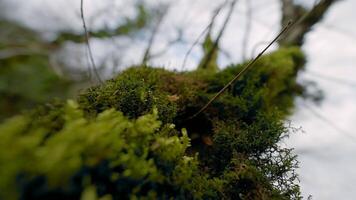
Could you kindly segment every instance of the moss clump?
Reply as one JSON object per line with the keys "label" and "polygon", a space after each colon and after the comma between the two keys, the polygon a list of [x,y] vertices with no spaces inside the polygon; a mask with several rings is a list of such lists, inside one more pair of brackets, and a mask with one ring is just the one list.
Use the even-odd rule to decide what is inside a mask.
{"label": "moss clump", "polygon": [[[103,112],[93,119],[89,120],[83,117],[83,113],[74,102],[70,102],[65,105],[63,115],[65,119],[63,129],[48,137],[46,127],[40,126],[27,129],[32,120],[26,116],[17,117],[0,126],[1,133],[0,170],[1,168],[0,195],[9,199],[17,197],[16,190],[21,185],[20,198],[29,199],[49,199],[54,198],[66,199],[79,198],[85,187],[95,185],[99,196],[110,194],[114,199],[122,198],[145,197],[151,198],[190,197],[194,195],[187,189],[192,175],[199,175],[197,168],[197,158],[184,155],[186,148],[190,145],[188,136],[184,130],[180,135],[170,126],[164,126],[158,121],[156,113],[146,115],[133,120],[126,119],[122,114],[111,109]],[[14,148],[12,152],[7,151],[8,148]]]}
{"label": "moss clump", "polygon": [[[286,114],[293,108],[293,102],[294,96],[301,93],[302,87],[296,83],[297,73],[304,67],[304,56],[298,48],[289,48],[287,49],[282,49],[269,55],[265,56],[256,63],[254,68],[247,73],[231,87],[229,93],[223,96],[216,104],[223,104],[226,109],[221,114],[228,112],[232,112],[240,115],[235,117],[252,119],[257,112],[272,112],[276,109]],[[230,80],[241,70],[244,65],[239,65],[237,66],[231,66],[224,70],[209,78],[209,86],[207,94],[216,94],[220,89],[224,87],[228,80]],[[237,106],[238,110],[233,108]]]}
{"label": "moss clump", "polygon": [[147,68],[131,68],[121,74],[116,78],[107,82],[106,84],[97,87],[91,88],[85,93],[80,96],[78,100],[81,106],[89,116],[94,116],[108,109],[113,108],[121,111],[127,116],[131,118],[137,118],[137,117],[151,112],[153,107],[156,107],[159,112],[160,119],[166,122],[171,122],[176,113],[177,107],[174,102],[169,101],[169,94],[159,90],[160,84],[160,78],[168,73],[162,70],[154,70]]}
{"label": "moss clump", "polygon": [[[130,68],[105,84],[88,89],[78,97],[78,105],[72,103],[43,108],[9,122],[1,126],[4,148],[13,143],[16,150],[11,153],[0,151],[1,171],[11,169],[11,173],[1,178],[0,191],[11,191],[24,197],[48,198],[54,195],[65,198],[78,198],[82,195],[93,198],[110,196],[114,199],[122,198],[175,199],[301,199],[295,170],[297,166],[296,159],[291,150],[280,147],[279,142],[288,135],[289,129],[284,125],[283,120],[293,107],[293,96],[299,94],[302,89],[296,82],[296,75],[305,62],[303,56],[297,48],[289,48],[280,50],[264,57],[257,63],[255,67],[209,107],[205,112],[193,119],[188,119],[198,110],[238,72],[242,69],[242,65],[233,66],[216,73],[211,71],[204,73],[177,73],[146,67]],[[37,113],[40,115],[30,124],[29,119]],[[7,188],[10,184],[12,188],[21,188],[19,193]],[[25,165],[31,161],[35,161],[35,165]],[[13,182],[14,177],[18,177],[19,182]],[[189,135],[184,132],[181,128],[186,128]],[[6,198],[11,194],[2,193]],[[14,127],[17,122],[20,126]],[[15,162],[9,162],[15,158]]]}
{"label": "moss clump", "polygon": [[[213,143],[212,148],[208,149],[210,158],[207,163],[211,167],[211,173],[223,177],[225,173],[232,174],[230,169],[243,166],[257,171],[256,176],[261,177],[263,181],[255,181],[256,177],[251,178],[254,183],[254,188],[259,188],[265,191],[269,195],[279,195],[281,199],[298,199],[299,191],[299,187],[297,184],[297,177],[294,171],[298,164],[290,150],[280,147],[278,142],[284,137],[287,136],[288,128],[284,126],[283,122],[276,120],[276,116],[270,116],[263,114],[259,114],[254,123],[248,124],[242,121],[234,122],[224,122],[216,126],[213,137]],[[235,184],[242,184],[241,181]],[[239,185],[234,188],[241,188]],[[274,188],[275,184],[279,187]]]}

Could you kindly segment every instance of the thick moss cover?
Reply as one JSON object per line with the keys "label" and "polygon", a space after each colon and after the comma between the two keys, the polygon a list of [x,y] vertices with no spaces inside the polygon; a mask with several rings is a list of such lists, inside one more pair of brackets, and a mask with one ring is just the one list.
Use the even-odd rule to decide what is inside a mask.
{"label": "thick moss cover", "polygon": [[242,69],[242,65],[232,66],[216,73],[199,71],[186,73],[179,73],[143,66],[130,68],[104,84],[89,89],[80,95],[77,100],[62,103],[48,104],[24,115],[9,120],[0,127],[0,198],[11,199],[17,198],[32,199],[165,199],[301,199],[296,172],[297,161],[291,150],[280,146],[280,141],[287,136],[291,130],[283,121],[293,108],[293,97],[302,93],[303,88],[296,83],[297,72],[304,66],[304,56],[297,47],[280,50],[262,58],[251,71],[246,74],[206,110],[196,118],[190,119],[202,106]]}

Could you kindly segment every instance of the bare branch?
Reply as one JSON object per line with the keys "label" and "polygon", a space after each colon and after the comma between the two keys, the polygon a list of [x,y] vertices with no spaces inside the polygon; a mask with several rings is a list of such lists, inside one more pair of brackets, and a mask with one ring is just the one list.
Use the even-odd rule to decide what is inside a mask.
{"label": "bare branch", "polygon": [[216,39],[214,42],[213,46],[210,50],[208,54],[207,54],[205,58],[203,58],[203,62],[200,64],[200,68],[204,69],[210,62],[214,54],[218,49],[219,44],[221,39],[232,16],[234,10],[236,6],[237,0],[233,0],[230,5],[230,8],[228,13],[225,19],[223,26],[222,26]]}
{"label": "bare branch", "polygon": [[206,110],[213,102],[217,99],[232,85],[243,75],[252,67],[267,50],[284,34],[296,23],[289,22],[285,28],[269,43],[265,49],[261,51],[257,57],[249,62],[236,76],[219,91],[210,101],[195,114],[191,117],[187,119],[189,120],[192,119],[196,117]]}
{"label": "bare branch", "polygon": [[151,50],[155,40],[156,36],[158,33],[160,27],[162,23],[164,18],[168,12],[169,8],[169,6],[167,6],[167,7],[163,9],[163,11],[159,14],[157,22],[153,28],[151,36],[148,42],[148,45],[145,51],[144,56],[142,60],[142,66],[146,66],[145,65],[148,61],[150,58]]}
{"label": "bare branch", "polygon": [[306,73],[311,75],[317,78],[323,79],[324,80],[333,82],[339,84],[351,87],[355,89],[356,87],[356,83],[355,81],[347,80],[343,78],[339,78],[326,75],[324,75],[318,72],[314,71],[307,70]]}
{"label": "bare branch", "polygon": [[165,47],[158,51],[154,53],[151,53],[150,58],[150,59],[159,57],[166,53],[171,47],[179,43],[185,44],[187,43],[183,38],[183,31],[180,29],[178,29],[178,33],[177,37],[167,42],[167,45],[166,43]]}
{"label": "bare branch", "polygon": [[242,59],[245,60],[247,59],[247,50],[249,42],[250,32],[251,34],[252,22],[252,17],[253,12],[251,2],[253,0],[246,0],[246,5],[247,9],[246,16],[246,25],[245,30],[244,37],[242,45]]}
{"label": "bare branch", "polygon": [[[96,77],[100,83],[103,83],[97,70],[97,69],[93,55],[90,43],[90,36],[87,28],[85,19],[84,14],[84,0],[81,0],[81,17],[83,25],[83,26],[85,33],[85,38],[88,51],[90,60],[92,65],[92,67]],[[90,68],[89,69],[90,71]]]}
{"label": "bare branch", "polygon": [[300,19],[293,31],[280,40],[280,44],[284,46],[296,45],[300,46],[303,44],[305,36],[312,28],[316,24],[322,20],[326,13],[332,5],[336,2],[341,0],[323,0],[316,2],[312,9],[308,10],[300,5],[296,4],[293,0],[281,0],[282,4],[282,26],[286,24],[290,19]]}
{"label": "bare branch", "polygon": [[[150,23],[151,14],[146,9],[143,5],[139,3],[140,4],[136,5],[137,8],[139,12],[138,13],[134,18],[125,18],[125,21],[120,25],[114,28],[110,28],[104,27],[98,30],[88,30],[89,35],[93,38],[99,38],[99,39],[112,37],[125,35],[129,35],[143,29],[149,25]],[[83,34],[79,33],[75,33],[70,31],[66,31],[59,33],[58,37],[51,43],[56,44],[58,45],[63,43],[69,41],[77,43],[82,43],[83,41]]]}
{"label": "bare branch", "polygon": [[336,124],[335,124],[333,120],[331,120],[324,116],[315,109],[310,105],[306,102],[304,100],[303,105],[307,110],[308,110],[316,117],[322,121],[327,124],[331,127],[336,131],[352,140],[352,142],[356,143],[356,138],[353,133],[348,132],[341,128]]}
{"label": "bare branch", "polygon": [[227,1],[226,1],[216,9],[211,19],[209,24],[208,25],[201,33],[189,49],[184,58],[182,66],[182,70],[184,70],[185,69],[187,60],[190,54],[194,48],[200,41],[203,36],[212,29],[212,27],[215,22],[216,17],[218,16],[224,6],[226,5]]}
{"label": "bare branch", "polygon": [[338,27],[332,24],[323,23],[322,25],[324,29],[328,29],[326,30],[331,31],[348,38],[353,40],[355,43],[356,39],[356,34],[353,32],[349,30],[341,28],[342,27]]}

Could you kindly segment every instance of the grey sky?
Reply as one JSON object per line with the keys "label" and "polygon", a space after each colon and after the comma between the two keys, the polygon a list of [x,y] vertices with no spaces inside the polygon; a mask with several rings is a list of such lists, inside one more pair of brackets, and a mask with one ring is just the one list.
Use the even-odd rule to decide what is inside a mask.
{"label": "grey sky", "polygon": [[[331,81],[321,77],[328,76],[348,81],[356,82],[356,28],[354,20],[356,19],[356,0],[344,0],[333,7],[323,22],[315,27],[314,31],[309,34],[304,49],[308,56],[308,63],[302,79],[307,79],[316,81],[326,94],[326,98],[320,107],[312,106],[320,114],[330,120],[344,132],[338,131],[319,118],[299,100],[296,112],[291,118],[293,124],[297,127],[301,126],[305,132],[294,135],[286,142],[289,146],[294,147],[299,156],[302,191],[305,196],[312,194],[315,199],[332,200],[336,199],[351,200],[356,196],[354,185],[356,181],[356,132],[356,87]],[[79,11],[79,0],[8,0],[8,14],[17,13],[17,19],[36,29],[52,33],[59,28],[81,31],[81,25],[78,17]],[[175,27],[183,27],[187,33],[187,39],[192,43],[209,22],[212,10],[223,1],[193,0],[177,0],[161,28],[159,38],[155,43],[154,50],[158,51],[163,48],[168,41],[175,37]],[[279,29],[279,5],[278,0],[254,0],[253,23],[247,55],[252,55],[256,44],[270,40]],[[115,25],[120,15],[132,15],[134,11],[127,0],[87,0],[86,7],[86,12],[93,28],[99,26],[104,22],[109,25]],[[245,0],[241,0],[222,42],[222,48],[230,54],[231,58],[222,56],[219,62],[223,66],[241,61],[242,52],[243,29],[245,21]],[[123,39],[118,42],[123,45],[130,44],[128,49],[119,53],[110,42],[92,41],[97,58],[103,57],[108,53],[116,53],[124,55],[125,59],[123,63],[127,65],[134,64],[142,54],[145,44],[138,40],[134,41]],[[156,65],[179,69],[189,45],[177,45],[170,49],[163,56],[151,61]],[[198,46],[193,52],[188,62],[190,70],[196,65],[198,59],[202,52]],[[109,3],[112,9],[98,19],[92,20],[91,16],[107,8]],[[301,2],[307,3],[310,7],[314,1],[305,0]],[[146,1],[154,4],[159,1]],[[315,76],[316,73],[324,76]],[[220,23],[223,16],[218,19]]]}

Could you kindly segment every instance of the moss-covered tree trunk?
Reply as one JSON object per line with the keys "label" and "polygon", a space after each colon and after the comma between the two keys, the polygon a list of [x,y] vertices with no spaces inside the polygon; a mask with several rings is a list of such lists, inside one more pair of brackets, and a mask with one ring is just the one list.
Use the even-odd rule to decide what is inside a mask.
{"label": "moss-covered tree trunk", "polygon": [[132,67],[105,83],[88,89],[75,100],[47,104],[25,114],[8,120],[0,126],[0,199],[175,199],[257,199],[302,199],[295,170],[298,162],[292,150],[281,146],[280,142],[293,130],[284,123],[284,119],[293,109],[294,97],[301,94],[304,88],[296,82],[298,73],[305,64],[304,56],[299,47],[289,47],[295,44],[301,45],[302,38],[289,35],[285,41],[280,49],[263,57],[239,80],[226,92],[215,101],[201,114],[194,118],[190,117],[201,108],[242,69],[244,65],[233,65],[221,71],[209,70],[205,73],[200,71],[178,73],[149,67]]}

